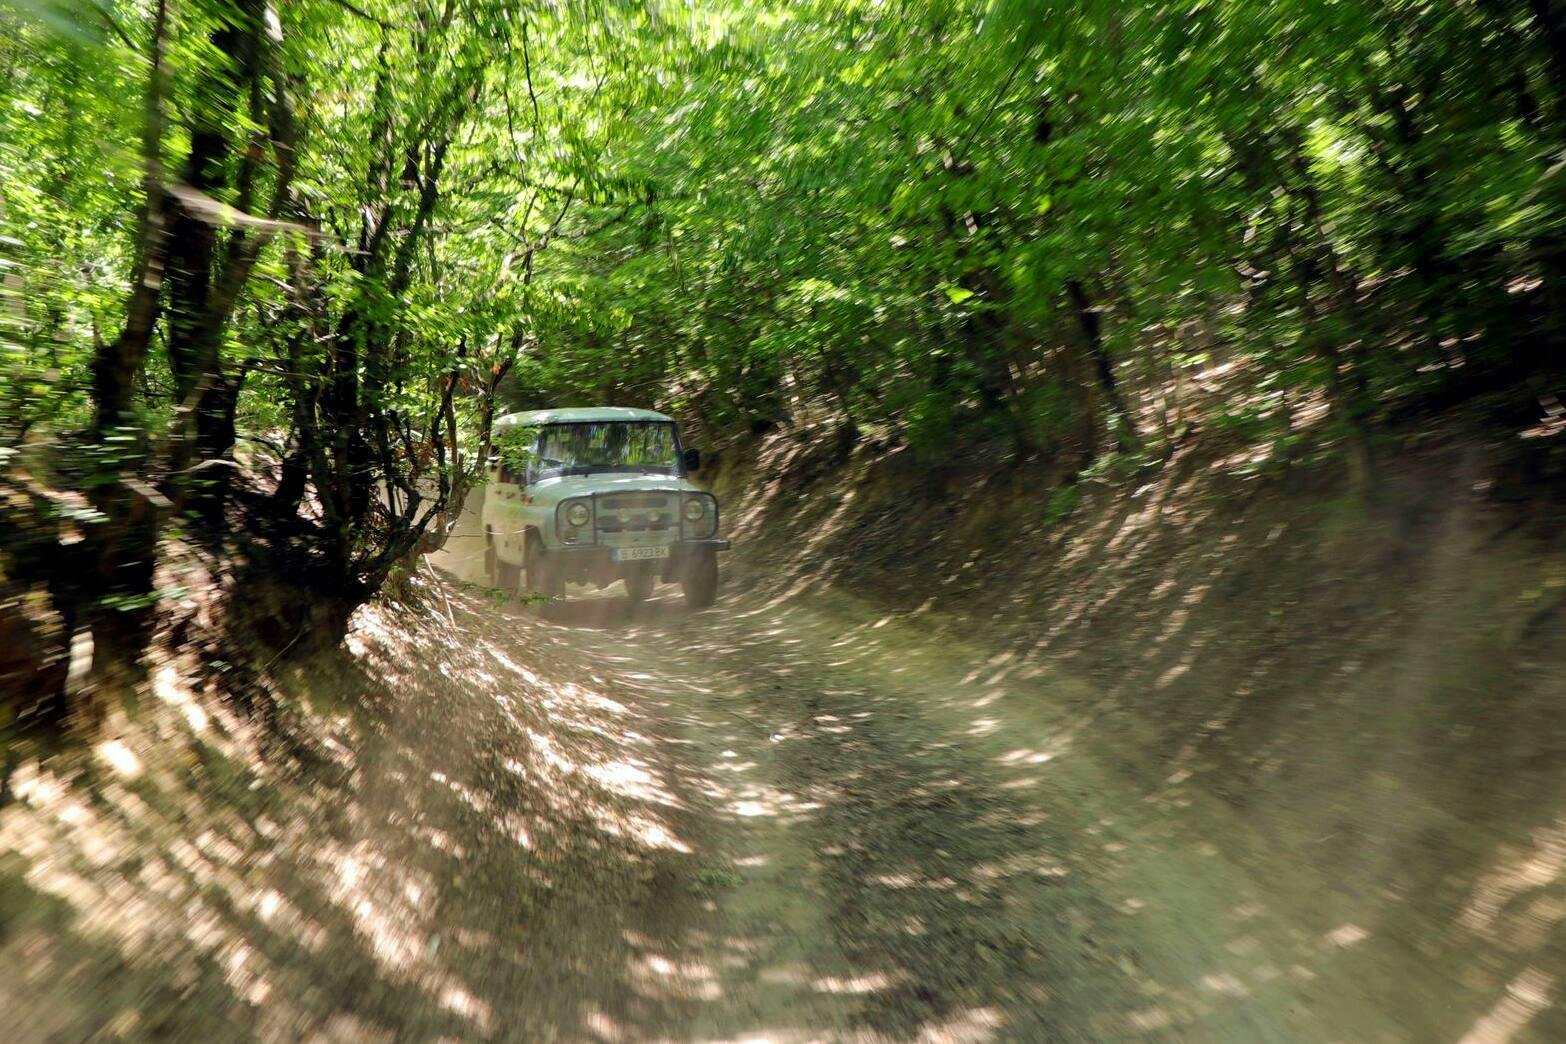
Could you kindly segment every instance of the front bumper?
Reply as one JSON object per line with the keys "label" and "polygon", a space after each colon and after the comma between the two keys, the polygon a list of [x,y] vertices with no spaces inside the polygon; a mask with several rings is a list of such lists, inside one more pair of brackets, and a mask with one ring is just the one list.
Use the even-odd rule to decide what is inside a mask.
{"label": "front bumper", "polygon": [[731,543],[728,539],[720,538],[712,538],[705,540],[688,540],[680,542],[674,546],[681,546],[691,549],[704,548],[714,551],[725,551],[731,549]]}
{"label": "front bumper", "polygon": [[[716,552],[730,550],[731,542],[723,537],[701,540],[682,540],[669,543],[670,555],[668,559],[656,559],[644,561],[669,561],[684,558],[703,551]],[[607,562],[612,561],[611,554],[613,547],[601,544],[571,544],[553,548],[546,548],[546,553],[570,557],[574,560],[598,557]]]}
{"label": "front bumper", "polygon": [[615,561],[612,557],[613,547],[605,545],[567,545],[558,549],[545,549],[544,555],[563,571],[567,580],[593,582],[603,587],[634,572],[653,571],[665,582],[676,582],[697,562],[706,556],[731,548],[727,539],[714,538],[703,540],[682,540],[666,545],[671,549],[668,557],[657,559],[638,559],[627,561]]}

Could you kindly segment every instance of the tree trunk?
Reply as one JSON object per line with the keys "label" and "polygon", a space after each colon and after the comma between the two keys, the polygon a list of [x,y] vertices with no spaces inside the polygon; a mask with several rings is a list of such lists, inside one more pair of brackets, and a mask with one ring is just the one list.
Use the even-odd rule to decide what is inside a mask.
{"label": "tree trunk", "polygon": [[[184,175],[185,193],[177,206],[170,232],[168,351],[174,382],[175,419],[170,441],[168,489],[178,507],[193,506],[210,530],[221,530],[230,477],[228,468],[201,466],[228,457],[234,443],[233,417],[243,376],[226,368],[220,354],[224,334],[256,260],[272,233],[270,225],[257,230],[248,224],[265,138],[256,132],[240,159],[235,177],[240,225],[231,229],[220,252],[215,216],[203,210],[209,196],[229,185],[229,171],[237,143],[230,137],[244,121],[267,126],[278,171],[269,218],[277,218],[287,198],[294,166],[291,113],[284,80],[268,36],[263,32],[264,0],[240,0],[238,20],[211,33],[210,43],[236,72],[214,70],[200,85],[196,124]],[[273,92],[269,102],[264,85],[270,80]]]}
{"label": "tree trunk", "polygon": [[101,345],[92,362],[92,385],[95,410],[90,433],[101,456],[102,472],[93,480],[88,497],[101,518],[84,529],[84,561],[92,580],[86,587],[95,600],[82,615],[94,638],[93,676],[103,687],[117,687],[135,672],[151,631],[153,578],[162,499],[137,477],[145,457],[145,430],[132,411],[136,377],[143,364],[159,314],[165,257],[165,195],[161,164],[163,102],[166,89],[165,40],[168,0],[156,0],[143,148],[145,197],[138,254],[124,328],[114,340]]}
{"label": "tree trunk", "polygon": [[1566,114],[1561,111],[1566,102],[1566,3],[1561,0],[1529,0],[1529,6],[1545,50],[1549,70],[1556,92],[1556,114],[1557,120]]}
{"label": "tree trunk", "polygon": [[1130,413],[1126,406],[1115,378],[1112,361],[1103,345],[1101,317],[1099,312],[1092,304],[1081,281],[1073,279],[1066,284],[1100,387],[1115,417],[1116,437],[1122,452],[1133,453],[1140,449],[1140,438]]}

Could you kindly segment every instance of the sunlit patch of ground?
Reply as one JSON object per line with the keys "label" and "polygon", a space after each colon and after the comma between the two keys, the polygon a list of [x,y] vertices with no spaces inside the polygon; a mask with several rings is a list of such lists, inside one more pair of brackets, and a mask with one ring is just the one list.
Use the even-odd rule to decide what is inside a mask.
{"label": "sunlit patch of ground", "polygon": [[454,631],[442,619],[372,606],[359,616],[346,655],[319,660],[285,678],[285,695],[314,754],[307,765],[264,760],[254,730],[183,683],[182,664],[164,664],[138,714],[114,721],[113,735],[76,759],[26,760],[10,778],[12,800],[0,813],[0,1036],[8,1042],[110,1035],[132,1039],[384,1040],[586,1037],[585,1015],[639,1029],[630,1040],[688,1020],[688,1006],[713,999],[698,958],[680,958],[680,974],[649,981],[646,969],[673,957],[628,952],[622,934],[654,912],[662,919],[700,901],[685,885],[705,866],[685,823],[695,780],[681,779],[645,706],[579,676],[547,678],[511,624],[458,594],[466,628]]}

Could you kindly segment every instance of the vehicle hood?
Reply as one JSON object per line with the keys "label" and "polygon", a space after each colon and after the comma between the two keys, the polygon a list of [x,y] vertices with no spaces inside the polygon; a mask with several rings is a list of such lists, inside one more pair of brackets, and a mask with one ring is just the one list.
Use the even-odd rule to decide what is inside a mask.
{"label": "vehicle hood", "polygon": [[705,492],[687,480],[674,476],[626,473],[604,473],[587,476],[568,476],[546,479],[529,486],[528,491],[536,501],[556,502],[570,498],[610,493],[641,491],[656,492]]}

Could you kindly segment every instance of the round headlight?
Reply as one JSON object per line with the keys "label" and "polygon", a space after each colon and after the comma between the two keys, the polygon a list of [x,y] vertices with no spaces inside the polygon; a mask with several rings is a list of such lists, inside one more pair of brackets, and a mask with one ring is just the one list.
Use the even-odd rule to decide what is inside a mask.
{"label": "round headlight", "polygon": [[685,520],[692,523],[701,521],[705,514],[705,503],[700,499],[689,499],[684,503],[683,512]]}
{"label": "round headlight", "polygon": [[577,502],[568,507],[566,514],[567,521],[573,526],[582,527],[587,525],[591,519],[591,510],[585,502]]}

